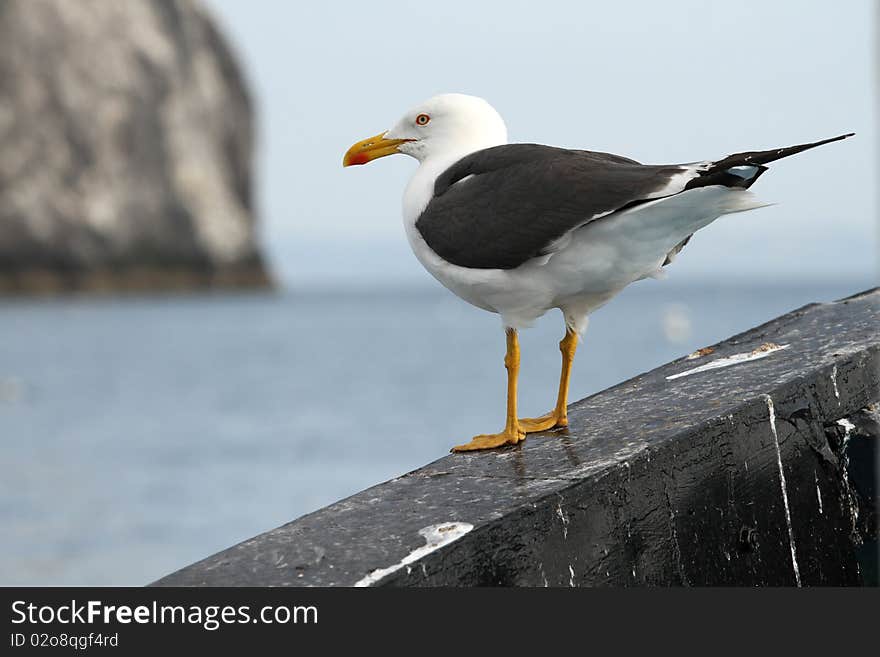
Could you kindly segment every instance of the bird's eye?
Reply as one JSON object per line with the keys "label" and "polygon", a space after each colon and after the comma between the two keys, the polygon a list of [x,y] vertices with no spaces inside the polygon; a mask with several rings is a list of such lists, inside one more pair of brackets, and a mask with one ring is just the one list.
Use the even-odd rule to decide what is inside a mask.
{"label": "bird's eye", "polygon": [[427,125],[430,120],[430,116],[426,114],[419,114],[416,118],[416,124],[420,126]]}

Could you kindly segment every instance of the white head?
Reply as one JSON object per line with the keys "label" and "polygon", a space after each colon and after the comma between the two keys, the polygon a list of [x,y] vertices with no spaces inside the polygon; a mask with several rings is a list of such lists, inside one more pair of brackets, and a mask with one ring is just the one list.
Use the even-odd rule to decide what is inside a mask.
{"label": "white head", "polygon": [[506,143],[507,139],[506,126],[497,111],[482,98],[461,94],[442,94],[431,98],[410,110],[388,131],[354,144],[345,155],[343,166],[366,163],[374,159],[396,153],[404,153],[422,161],[437,157],[456,159],[474,151]]}

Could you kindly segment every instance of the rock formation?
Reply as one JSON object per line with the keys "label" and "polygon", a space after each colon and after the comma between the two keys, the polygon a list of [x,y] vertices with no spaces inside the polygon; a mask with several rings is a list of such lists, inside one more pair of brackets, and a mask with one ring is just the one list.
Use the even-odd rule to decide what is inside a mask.
{"label": "rock formation", "polygon": [[252,187],[253,115],[245,84],[232,52],[201,4],[195,0],[76,0],[0,0],[0,292],[49,292],[75,290],[185,288],[207,286],[264,286],[269,283],[256,242]]}

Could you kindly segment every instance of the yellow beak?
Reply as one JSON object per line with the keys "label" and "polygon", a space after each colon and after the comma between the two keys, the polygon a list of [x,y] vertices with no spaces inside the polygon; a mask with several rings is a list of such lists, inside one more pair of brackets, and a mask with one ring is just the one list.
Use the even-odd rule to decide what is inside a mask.
{"label": "yellow beak", "polygon": [[379,134],[356,143],[349,148],[344,157],[343,162],[343,167],[365,164],[375,159],[394,154],[399,152],[398,147],[400,144],[414,140],[408,139],[384,139],[385,132]]}

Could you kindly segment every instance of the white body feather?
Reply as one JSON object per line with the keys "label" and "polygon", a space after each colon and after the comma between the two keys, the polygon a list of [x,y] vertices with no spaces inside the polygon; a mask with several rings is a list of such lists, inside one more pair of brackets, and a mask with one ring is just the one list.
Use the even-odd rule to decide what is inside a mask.
{"label": "white body feather", "polygon": [[514,269],[471,269],[450,264],[431,250],[417,230],[415,223],[433,189],[432,171],[418,171],[404,195],[404,224],[409,242],[418,260],[437,280],[461,298],[483,309],[499,313],[505,326],[524,329],[552,308],[561,308],[568,326],[580,333],[585,329],[588,315],[633,282],[657,274],[670,251],[688,236],[723,215],[766,206],[747,190],[713,186],[698,188],[673,196],[653,201],[595,220],[574,231],[564,247],[551,255],[533,259]]}

